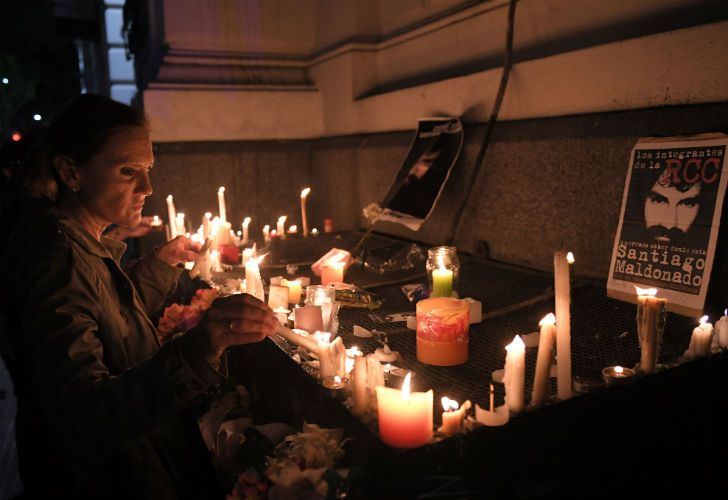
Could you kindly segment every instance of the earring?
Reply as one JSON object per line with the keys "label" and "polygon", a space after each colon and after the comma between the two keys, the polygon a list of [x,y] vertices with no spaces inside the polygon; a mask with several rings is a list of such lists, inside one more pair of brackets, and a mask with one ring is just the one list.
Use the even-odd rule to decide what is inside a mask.
{"label": "earring", "polygon": [[72,189],[73,192],[76,193],[80,190],[79,186],[74,186]]}

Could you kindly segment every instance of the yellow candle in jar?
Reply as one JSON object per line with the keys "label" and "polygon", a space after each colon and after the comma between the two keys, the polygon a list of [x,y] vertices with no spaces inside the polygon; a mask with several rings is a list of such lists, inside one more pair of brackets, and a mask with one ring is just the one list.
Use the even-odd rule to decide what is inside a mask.
{"label": "yellow candle in jar", "polygon": [[443,256],[438,254],[438,269],[434,269],[432,273],[432,278],[433,284],[431,293],[431,297],[449,297],[452,295],[453,287],[453,271],[445,268]]}

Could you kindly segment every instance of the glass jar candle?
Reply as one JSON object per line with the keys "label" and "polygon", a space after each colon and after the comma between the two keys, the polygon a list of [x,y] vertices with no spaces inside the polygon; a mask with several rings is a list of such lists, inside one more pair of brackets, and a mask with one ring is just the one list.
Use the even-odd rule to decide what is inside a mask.
{"label": "glass jar candle", "polygon": [[311,305],[320,306],[322,311],[322,318],[324,331],[332,333],[332,336],[335,337],[338,330],[338,311],[339,305],[336,301],[336,289],[328,285],[309,285],[306,289],[305,305]]}
{"label": "glass jar candle", "polygon": [[439,246],[428,249],[428,258],[426,263],[430,292],[430,297],[446,297],[457,296],[456,292],[460,266],[456,248],[452,246]]}
{"label": "glass jar candle", "polygon": [[453,366],[466,363],[468,358],[469,326],[469,305],[466,301],[448,297],[438,297],[419,301],[416,306],[416,350],[418,360],[424,363],[437,366]]}

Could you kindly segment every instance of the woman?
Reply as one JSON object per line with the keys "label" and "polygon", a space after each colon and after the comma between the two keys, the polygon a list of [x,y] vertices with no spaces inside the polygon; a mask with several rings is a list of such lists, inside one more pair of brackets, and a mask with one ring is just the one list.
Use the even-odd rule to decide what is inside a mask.
{"label": "woman", "polygon": [[118,264],[126,245],[101,236],[108,225],[133,226],[139,224],[145,199],[152,191],[149,175],[154,160],[147,122],[140,112],[104,97],[86,94],[74,98],[54,119],[46,135],[44,165],[50,175],[37,177],[33,185],[53,202],[27,202],[11,226],[0,269],[6,292],[3,303],[9,326],[8,352],[3,353],[12,372],[18,396],[17,439],[22,479],[30,496],[105,496],[131,498],[204,498],[219,495],[206,473],[212,471],[192,417],[224,379],[220,358],[227,346],[260,341],[274,331],[275,317],[266,305],[246,294],[216,300],[197,327],[161,347],[149,315],[160,308],[180,272],[179,263],[197,259],[196,244],[181,236],[156,249],[126,274]]}

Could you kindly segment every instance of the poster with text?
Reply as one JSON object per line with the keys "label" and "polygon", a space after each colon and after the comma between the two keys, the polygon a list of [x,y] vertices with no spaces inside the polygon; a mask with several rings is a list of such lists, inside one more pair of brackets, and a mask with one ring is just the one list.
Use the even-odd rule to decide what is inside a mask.
{"label": "poster with text", "polygon": [[460,153],[464,137],[462,124],[458,118],[447,117],[445,118],[423,118],[419,120],[415,136],[409,151],[389,190],[382,205],[384,210],[381,219],[401,224],[416,232],[433,211],[453,167]]}
{"label": "poster with text", "polygon": [[628,169],[619,221],[612,256],[607,286],[609,296],[636,303],[636,288],[657,288],[657,297],[668,298],[668,310],[691,317],[702,316],[715,254],[719,228],[727,180],[725,158],[728,136],[721,134],[706,134],[698,136],[669,138],[647,138],[639,140],[632,152]]}

